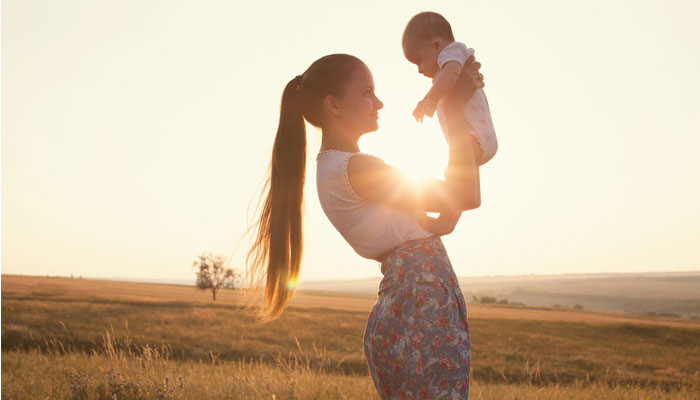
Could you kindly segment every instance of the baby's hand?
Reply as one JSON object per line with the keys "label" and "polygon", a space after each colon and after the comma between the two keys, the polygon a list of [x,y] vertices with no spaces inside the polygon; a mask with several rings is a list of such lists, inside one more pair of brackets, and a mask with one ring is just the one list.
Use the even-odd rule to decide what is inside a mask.
{"label": "baby's hand", "polygon": [[429,100],[425,100],[421,102],[422,104],[423,113],[429,117],[432,118],[436,110],[437,106],[437,102]]}
{"label": "baby's hand", "polygon": [[423,108],[423,101],[419,101],[416,107],[412,113],[417,122],[418,122],[422,123],[424,115]]}

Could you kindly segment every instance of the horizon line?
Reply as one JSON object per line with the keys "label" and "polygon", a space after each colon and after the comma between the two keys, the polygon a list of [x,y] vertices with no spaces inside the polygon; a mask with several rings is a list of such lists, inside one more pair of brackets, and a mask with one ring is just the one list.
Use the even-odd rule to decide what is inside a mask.
{"label": "horizon line", "polygon": [[[700,274],[700,269],[693,270],[638,271],[632,272],[576,272],[545,274],[507,274],[485,275],[461,275],[456,277],[461,278],[507,278],[526,277],[530,278],[537,277],[565,277],[605,275],[659,275],[670,274],[674,275],[691,274]],[[193,283],[189,284],[184,283],[189,278],[166,278],[144,277],[125,277],[85,276],[79,275],[75,276],[69,275],[34,274],[8,273],[2,272],[2,276],[9,275],[35,277],[100,280],[140,283],[147,283],[170,284],[186,286],[195,286],[196,278],[192,278]],[[334,279],[304,281],[300,281],[300,287],[305,284],[322,283],[332,283],[353,282],[378,279],[383,278],[380,276],[371,276],[369,277],[346,279]]]}

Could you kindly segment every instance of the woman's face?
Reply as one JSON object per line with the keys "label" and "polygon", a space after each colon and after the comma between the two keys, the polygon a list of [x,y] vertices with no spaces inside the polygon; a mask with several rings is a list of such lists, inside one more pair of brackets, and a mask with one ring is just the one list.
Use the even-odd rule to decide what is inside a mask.
{"label": "woman's face", "polygon": [[366,66],[362,65],[355,70],[351,75],[347,83],[343,96],[336,99],[340,113],[339,118],[341,123],[351,131],[361,134],[378,130],[378,110],[383,107],[383,103],[375,96],[374,89],[374,84],[372,74]]}

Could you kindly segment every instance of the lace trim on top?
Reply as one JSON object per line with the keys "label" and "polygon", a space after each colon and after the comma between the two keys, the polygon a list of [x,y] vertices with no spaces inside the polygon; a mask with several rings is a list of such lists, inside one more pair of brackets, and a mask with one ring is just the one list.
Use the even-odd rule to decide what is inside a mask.
{"label": "lace trim on top", "polygon": [[352,198],[356,200],[364,200],[364,198],[358,195],[353,189],[349,181],[347,170],[349,161],[353,156],[358,155],[372,157],[382,162],[384,161],[376,156],[369,154],[358,152],[353,153],[334,149],[319,151],[317,155],[317,160],[322,155],[333,152],[344,153],[350,154],[350,156],[344,158],[342,166],[342,173],[345,185]]}

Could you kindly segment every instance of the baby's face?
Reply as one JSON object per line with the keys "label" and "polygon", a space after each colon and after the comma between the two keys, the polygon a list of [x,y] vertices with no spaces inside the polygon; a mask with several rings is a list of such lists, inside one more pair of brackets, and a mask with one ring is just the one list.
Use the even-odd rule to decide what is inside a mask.
{"label": "baby's face", "polygon": [[412,37],[407,39],[403,46],[404,54],[408,61],[418,66],[418,72],[427,77],[432,77],[437,73],[438,69],[437,59],[441,49],[440,48],[439,44],[427,39],[416,37]]}

